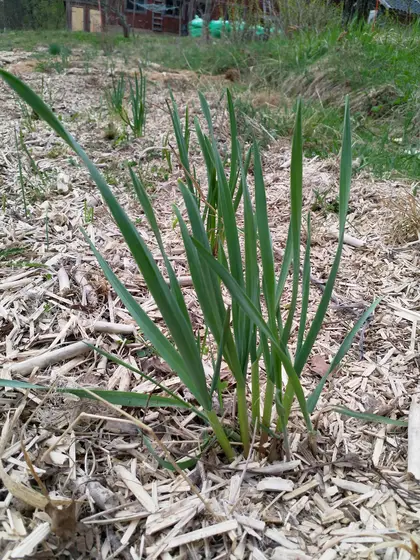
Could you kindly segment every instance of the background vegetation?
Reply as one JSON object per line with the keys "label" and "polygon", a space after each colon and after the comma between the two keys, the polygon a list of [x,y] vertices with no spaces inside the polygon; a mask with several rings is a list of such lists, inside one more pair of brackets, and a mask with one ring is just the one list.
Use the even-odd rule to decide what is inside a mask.
{"label": "background vegetation", "polygon": [[[418,63],[420,48],[420,27],[417,22],[407,26],[384,17],[374,26],[354,23],[343,30],[341,23],[341,12],[331,6],[319,20],[313,18],[314,25],[309,24],[310,9],[304,18],[299,10],[293,20],[299,23],[286,33],[274,36],[265,41],[246,41],[230,36],[208,42],[187,37],[153,34],[136,34],[125,40],[121,34],[103,36],[99,34],[69,33],[63,31],[9,32],[0,35],[0,49],[24,48],[32,51],[37,45],[56,43],[69,49],[73,46],[84,44],[89,57],[103,50],[109,55],[137,56],[146,62],[153,62],[172,70],[192,70],[200,74],[233,76],[239,132],[247,139],[255,136],[266,144],[282,137],[290,138],[295,114],[295,101],[298,95],[305,99],[303,118],[306,156],[324,157],[339,150],[344,96],[349,93],[352,110],[355,168],[368,168],[378,176],[402,176],[414,179],[420,177],[420,108],[419,99],[420,67]],[[41,0],[46,4],[54,0]]]}
{"label": "background vegetation", "polygon": [[65,13],[64,2],[61,0],[4,0],[0,4],[0,27],[3,29],[44,29],[55,30],[62,29],[65,25]]}

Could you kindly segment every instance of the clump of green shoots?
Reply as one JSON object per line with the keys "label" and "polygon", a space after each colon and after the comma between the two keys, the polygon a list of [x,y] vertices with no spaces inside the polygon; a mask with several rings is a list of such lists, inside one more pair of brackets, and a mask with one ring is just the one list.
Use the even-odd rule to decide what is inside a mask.
{"label": "clump of green shoots", "polygon": [[129,127],[135,137],[140,137],[144,134],[146,115],[146,79],[140,67],[138,72],[132,78],[128,78],[129,93],[128,91],[129,111],[125,108],[124,102],[126,91],[126,77],[121,73],[118,78],[113,74],[110,88],[106,94],[108,105],[113,113],[119,116],[123,123]]}
{"label": "clump of green shoots", "polygon": [[52,43],[49,47],[47,56],[43,55],[41,60],[37,63],[36,70],[42,72],[51,72],[54,70],[58,73],[63,73],[69,66],[69,61],[71,53],[71,49],[68,47],[59,45],[59,44]]}
{"label": "clump of green shoots", "polygon": [[129,100],[131,111],[131,119],[126,111],[122,117],[124,122],[129,126],[132,132],[135,137],[141,137],[144,133],[146,114],[146,79],[142,72],[141,68],[139,66],[139,72],[135,74],[133,79],[129,78]]}
{"label": "clump of green shoots", "polygon": [[86,74],[89,74],[91,69],[91,64],[94,59],[96,55],[96,51],[91,48],[87,48],[89,49],[84,50],[83,57],[83,63]]}
{"label": "clump of green shoots", "polygon": [[168,167],[169,173],[172,173],[173,169],[172,164],[171,153],[169,145],[169,134],[167,134],[164,139],[162,145],[162,158],[166,160]]}
{"label": "clump of green shoots", "polygon": [[25,216],[27,218],[29,217],[29,213],[27,204],[25,188],[25,182],[23,176],[22,167],[22,163],[17,135],[15,129],[15,145],[17,154],[18,168],[18,175],[23,204]]}
{"label": "clump of green shoots", "polygon": [[89,205],[88,204],[86,200],[84,202],[83,214],[84,218],[85,225],[93,222],[94,216],[94,207]]}
{"label": "clump of green shoots", "polygon": [[106,90],[106,99],[111,112],[121,117],[124,109],[124,101],[126,86],[125,76],[121,73],[117,78],[113,72],[111,78],[111,87]]}
{"label": "clump of green shoots", "polygon": [[21,116],[21,120],[23,127],[29,132],[35,132],[35,121],[38,119],[35,113],[29,109],[28,105],[24,102],[18,97],[15,99],[20,110]]}
{"label": "clump of green shoots", "polygon": [[[25,134],[21,127],[18,135],[15,130],[15,145],[17,157],[18,169],[18,177],[24,210],[26,219],[30,215],[28,203],[32,202],[37,199],[43,199],[48,186],[46,174],[39,168],[25,142]],[[26,107],[28,111],[28,108],[25,103],[23,103]]]}
{"label": "clump of green shoots", "polygon": [[[205,134],[199,121],[195,119],[195,130],[207,169],[208,185],[206,196],[194,175],[188,152],[187,126],[182,126],[176,105],[172,99],[172,116],[185,179],[179,183],[185,209],[174,208],[188,262],[193,285],[208,335],[215,344],[211,379],[206,375],[203,363],[204,342],[195,332],[176,274],[166,253],[156,218],[144,185],[130,167],[129,171],[134,189],[160,249],[165,269],[164,275],[141,235],[128,217],[99,171],[57,118],[30,88],[3,70],[0,75],[59,135],[79,156],[95,181],[137,264],[165,323],[168,335],[163,333],[121,282],[85,233],[85,237],[109,281],[146,338],[194,396],[197,407],[190,404],[132,366],[102,350],[98,351],[150,380],[169,397],[136,395],[137,402],[146,402],[150,406],[176,406],[195,411],[211,428],[227,458],[231,460],[235,456],[230,435],[239,428],[243,454],[247,456],[250,450],[250,435],[255,429],[263,445],[272,431],[282,439],[285,455],[289,455],[288,426],[292,403],[296,396],[308,433],[313,434],[311,416],[330,373],[338,367],[356,334],[379,302],[374,302],[363,314],[345,338],[325,374],[308,397],[303,391],[301,377],[323,323],[331,297],[342,254],[351,180],[351,142],[349,107],[346,101],[339,194],[339,240],[330,273],[313,319],[309,321],[311,242],[310,217],[302,218],[302,121],[301,104],[297,104],[291,163],[289,232],[279,273],[276,277],[260,149],[256,142],[246,153],[239,142],[233,101],[228,91],[231,140],[230,162],[221,158],[208,104],[202,95],[201,103],[208,130]],[[213,406],[213,396],[221,395],[220,373],[222,360],[227,364],[236,386],[237,417],[226,427]],[[105,397],[118,404],[131,403],[129,394],[117,395],[110,392]],[[253,205],[247,171],[252,158],[253,162]],[[291,297],[286,300],[285,287],[288,276],[292,281]],[[302,232],[305,227],[307,232],[306,247],[301,255]],[[231,294],[231,304],[225,304],[224,287]],[[238,218],[239,201],[243,203],[243,217]],[[271,418],[274,404],[277,417]],[[297,323],[297,337],[292,334]]]}
{"label": "clump of green shoots", "polygon": [[50,55],[55,56],[59,55],[62,51],[62,46],[56,43],[51,43],[48,48],[48,51]]}

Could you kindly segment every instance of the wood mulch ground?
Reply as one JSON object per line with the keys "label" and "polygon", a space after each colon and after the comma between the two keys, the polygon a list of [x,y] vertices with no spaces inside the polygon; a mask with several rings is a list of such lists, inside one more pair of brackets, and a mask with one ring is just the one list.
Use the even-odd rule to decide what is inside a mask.
{"label": "wood mulch ground", "polygon": [[[53,387],[49,392],[8,388],[0,388],[1,426],[0,547],[2,558],[195,559],[288,559],[383,558],[387,560],[420,558],[410,538],[419,540],[420,487],[407,472],[407,428],[366,422],[337,414],[336,405],[406,420],[411,401],[419,392],[419,245],[405,201],[411,186],[403,181],[379,181],[364,173],[354,178],[348,220],[348,234],[333,303],[303,378],[304,391],[311,392],[357,316],[378,296],[384,297],[372,318],[358,336],[342,367],[330,378],[316,410],[317,453],[307,440],[298,410],[293,411],[290,425],[292,461],[286,463],[275,447],[264,460],[254,451],[246,462],[241,455],[228,465],[213,445],[184,477],[160,466],[134,423],[116,408],[55,391],[60,387],[92,387],[157,393],[153,383],[91,351],[82,341],[89,340],[153,376],[172,390],[189,399],[176,376],[155,355],[136,330],[127,311],[110,288],[79,230],[82,225],[127,287],[159,325],[162,319],[89,175],[68,148],[45,125],[25,110],[4,84],[0,87],[0,378],[25,381]],[[200,115],[196,86],[206,88],[222,150],[228,139],[228,126],[219,82],[198,83],[192,73],[165,73],[156,67],[149,69],[147,136],[128,142],[116,138],[107,139],[110,119],[103,91],[110,81],[106,57],[97,57],[87,68],[76,49],[64,74],[34,72],[35,60],[23,52],[0,53],[0,63],[19,75],[45,97],[103,174],[158,259],[157,246],[134,197],[125,164],[130,161],[143,174],[162,230],[165,245],[178,275],[182,276],[187,304],[195,325],[201,326],[199,308],[188,282],[188,271],[171,205],[181,203],[176,183],[181,174],[174,158],[171,172],[161,148],[174,142],[165,102],[170,84],[182,109],[188,104],[192,115]],[[336,248],[337,214],[333,212],[338,183],[338,161],[313,159],[304,163],[305,209],[313,208],[312,270],[313,279],[310,315],[315,309]],[[126,409],[127,413],[151,427],[177,459],[194,455],[207,432],[196,416],[172,409]],[[280,261],[288,225],[289,145],[285,141],[270,146],[263,156],[274,246]],[[226,421],[234,421],[233,381],[222,371],[229,384],[226,393]],[[115,65],[128,71],[131,64],[115,57]],[[28,215],[23,204],[19,167],[23,178]],[[203,176],[203,162],[194,154],[198,175]]]}

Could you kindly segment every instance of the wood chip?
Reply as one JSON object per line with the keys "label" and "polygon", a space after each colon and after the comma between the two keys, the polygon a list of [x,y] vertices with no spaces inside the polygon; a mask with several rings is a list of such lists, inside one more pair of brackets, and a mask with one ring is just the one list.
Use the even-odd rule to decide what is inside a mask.
{"label": "wood chip", "polygon": [[268,560],[266,556],[258,549],[254,546],[254,547],[252,551],[252,556],[250,560]]}
{"label": "wood chip", "polygon": [[127,487],[134,495],[145,509],[151,513],[156,512],[158,508],[152,498],[143,487],[139,480],[129,471],[125,467],[118,465],[114,467],[115,472],[124,483]]}
{"label": "wood chip", "polygon": [[386,432],[385,427],[384,427],[379,430],[377,439],[376,439],[375,443],[372,457],[372,461],[373,465],[377,467],[379,464],[380,458],[384,448],[384,441]]}
{"label": "wood chip", "polygon": [[416,480],[420,480],[420,404],[417,398],[413,397],[410,406],[408,428],[408,465],[407,470]]}
{"label": "wood chip", "polygon": [[168,511],[169,507],[157,513],[149,516],[146,523],[146,535],[151,535],[174,525],[188,513],[192,513],[196,509],[197,509],[201,502],[198,498],[192,498],[187,500],[184,504],[178,503],[173,512]]}
{"label": "wood chip", "polygon": [[281,492],[286,491],[288,492],[293,490],[294,486],[293,482],[289,480],[276,477],[265,477],[258,483],[257,488],[258,491],[268,491]]}
{"label": "wood chip", "polygon": [[238,528],[238,522],[235,520],[229,520],[220,523],[208,526],[174,538],[167,546],[165,550],[170,550],[190,543],[203,540],[215,536],[237,530]]}
{"label": "wood chip", "polygon": [[242,525],[253,529],[256,531],[260,531],[260,532],[264,531],[266,525],[264,521],[253,518],[249,516],[239,515],[240,514],[235,514],[235,519]]}
{"label": "wood chip", "polygon": [[[353,247],[358,248],[363,247],[366,243],[365,241],[354,237],[346,233],[344,235],[344,243]],[[334,237],[338,239],[339,234],[337,230],[331,228],[330,233],[333,237]]]}
{"label": "wood chip", "polygon": [[22,515],[18,511],[8,509],[8,516],[11,528],[14,534],[20,537],[26,537],[27,533]]}
{"label": "wood chip", "polygon": [[69,277],[64,267],[61,267],[58,271],[57,275],[59,283],[59,291],[60,295],[65,296],[70,292],[70,282]]}
{"label": "wood chip", "polygon": [[337,552],[333,549],[331,548],[327,550],[319,557],[319,560],[335,560],[336,556],[337,558]]}
{"label": "wood chip", "polygon": [[90,340],[85,340],[48,352],[43,353],[27,360],[20,362],[7,364],[6,366],[12,373],[20,375],[26,375],[32,372],[36,368],[43,369],[53,364],[76,357],[82,354],[87,354],[93,350],[85,343],[93,344],[95,342]]}
{"label": "wood chip", "polygon": [[291,492],[287,494],[286,494],[281,498],[285,501],[291,500],[308,492],[319,485],[319,483],[317,480],[313,479],[313,480],[297,488]]}
{"label": "wood chip", "polygon": [[335,522],[339,521],[345,517],[345,515],[343,511],[336,509],[330,508],[329,510],[322,515],[321,516],[321,523],[324,525],[328,525]]}
{"label": "wood chip", "polygon": [[119,505],[119,501],[117,495],[108,488],[99,482],[95,480],[91,480],[89,477],[81,478],[80,484],[86,484],[87,491],[99,509],[105,511],[109,509],[115,508]]}
{"label": "wood chip", "polygon": [[91,328],[94,332],[103,333],[120,334],[129,335],[133,335],[136,333],[136,329],[135,325],[131,325],[119,323],[114,323],[103,321],[95,321]]}
{"label": "wood chip", "polygon": [[282,547],[276,547],[271,557],[272,560],[313,560],[312,557],[307,555],[304,551],[298,550],[292,550]]}
{"label": "wood chip", "polygon": [[[295,461],[283,462],[276,462],[272,464],[261,467],[249,465],[247,471],[251,473],[267,475],[274,475],[283,473],[289,471],[294,471],[301,466],[301,460],[293,460]],[[245,466],[241,465],[237,468],[242,470]]]}
{"label": "wood chip", "polygon": [[286,538],[286,537],[282,532],[275,529],[268,528],[265,533],[266,537],[275,542],[283,547],[288,549],[293,550],[299,549],[299,546],[295,543]]}
{"label": "wood chip", "polygon": [[334,477],[332,477],[331,482],[341,489],[356,493],[363,494],[373,491],[372,487],[365,484],[360,483]]}
{"label": "wood chip", "polygon": [[16,559],[20,558],[31,557],[35,551],[38,545],[42,543],[47,537],[51,531],[50,525],[47,521],[38,526],[14,548],[10,555],[10,558]]}

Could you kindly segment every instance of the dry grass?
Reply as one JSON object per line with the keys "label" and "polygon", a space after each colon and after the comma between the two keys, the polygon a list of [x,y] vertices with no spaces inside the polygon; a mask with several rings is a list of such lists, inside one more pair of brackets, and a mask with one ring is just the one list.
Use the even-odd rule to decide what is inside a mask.
{"label": "dry grass", "polygon": [[420,202],[417,196],[408,191],[402,192],[398,196],[389,198],[386,203],[393,214],[393,219],[391,223],[391,230],[390,237],[392,242],[398,245],[402,245],[420,240]]}

